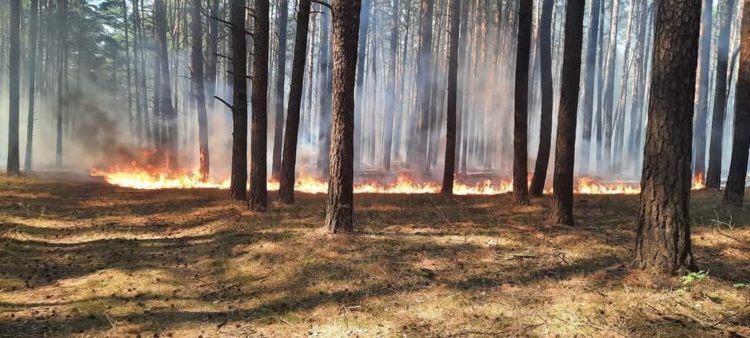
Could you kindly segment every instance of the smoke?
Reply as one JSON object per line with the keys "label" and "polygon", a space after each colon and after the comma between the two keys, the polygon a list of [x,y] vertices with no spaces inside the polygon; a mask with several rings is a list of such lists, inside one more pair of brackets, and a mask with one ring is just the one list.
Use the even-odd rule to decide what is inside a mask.
{"label": "smoke", "polygon": [[[367,172],[380,171],[385,152],[391,153],[393,172],[406,171],[409,154],[424,150],[432,175],[424,178],[436,180],[440,178],[444,160],[447,83],[447,10],[435,7],[433,47],[433,68],[425,79],[430,86],[429,128],[420,135],[417,130],[421,109],[416,93],[420,86],[418,70],[418,2],[412,2],[413,8],[402,6],[397,64],[390,64],[389,42],[393,28],[390,22],[391,6],[378,1],[370,18],[372,23],[363,63],[365,71],[363,96],[356,106],[361,107],[362,128],[355,136],[360,144],[361,177]],[[475,8],[467,2],[470,17],[461,40],[462,57],[459,61],[459,131],[457,172],[464,174],[488,174],[509,177],[512,172],[515,46],[515,4],[501,12],[499,29],[494,15],[474,17]],[[124,83],[124,55],[119,55],[118,80],[114,90],[107,70],[111,65],[84,65],[80,81],[73,75],[77,65],[71,60],[64,104],[65,116],[63,154],[65,169],[87,172],[92,168],[107,168],[132,164],[148,165],[153,146],[143,142],[134,132],[136,128],[135,104],[129,108],[127,88]],[[329,155],[320,152],[321,134],[328,135],[321,127],[330,126],[330,119],[320,117],[321,104],[330,104],[330,89],[320,86],[320,20],[331,16],[315,15],[311,21],[310,42],[303,95],[298,153],[298,173],[315,174],[317,161]],[[181,169],[192,170],[198,167],[198,125],[190,89],[189,50],[170,51],[173,103],[178,114],[179,161]],[[53,84],[49,90],[37,92],[34,137],[34,170],[55,170],[57,96]],[[232,114],[221,102],[208,103],[208,120],[211,176],[219,180],[230,176]],[[636,144],[634,154],[612,149],[617,155],[613,169],[599,162],[594,150],[601,146],[595,137],[590,144],[583,141],[581,135],[583,119],[579,118],[577,153],[589,152],[593,176],[637,178],[642,144]],[[529,85],[529,168],[533,168],[538,147],[541,102],[538,63],[538,27],[534,28]],[[552,21],[553,39],[552,53],[554,90],[553,103],[553,155],[559,97],[559,72],[562,62],[564,6],[556,3]],[[624,5],[617,46],[615,105],[622,93],[628,99],[622,110],[629,112],[635,104],[631,98],[639,88],[619,87],[627,60],[623,60],[627,40],[638,37],[626,35],[624,22],[631,10],[628,5]],[[8,147],[7,73],[0,71],[0,161],[5,164]],[[623,118],[624,143],[629,144],[645,127],[645,113],[638,109],[642,114]],[[22,72],[20,143],[22,164],[24,159],[28,107],[26,74]],[[216,95],[230,102],[232,89],[228,84],[226,62],[222,60],[216,85]],[[153,79],[152,52],[145,48],[147,80],[146,96],[152,118]],[[269,118],[267,159],[270,173],[273,144],[274,118]],[[594,136],[599,115],[597,100],[602,94],[601,87],[581,95],[594,95]],[[396,97],[387,97],[391,67],[396,67]],[[416,137],[429,139],[427,149],[413,149],[409,140]],[[394,143],[390,149],[384,149],[384,130],[392,128]],[[728,168],[732,137],[725,137],[724,168]],[[733,91],[728,106],[726,135],[731,135]],[[496,1],[488,5],[480,1],[481,10],[491,14],[498,10]],[[739,38],[736,27],[731,40],[730,59]],[[387,125],[384,118],[393,105],[394,125]],[[609,15],[600,16],[605,33],[609,30]],[[226,40],[218,52],[224,55],[231,54]],[[642,130],[631,129],[637,118],[642,118]],[[583,70],[598,68],[596,62],[584,66]],[[288,54],[286,70],[290,70],[292,57]],[[37,87],[45,81],[38,71]],[[418,175],[423,171],[412,167],[411,174]],[[554,156],[550,157],[549,171],[554,167]],[[288,95],[290,76],[286,76],[286,91]],[[294,29],[288,33],[290,43],[294,38]],[[538,11],[535,16],[536,27],[540,16]],[[406,36],[405,25],[411,26]]]}

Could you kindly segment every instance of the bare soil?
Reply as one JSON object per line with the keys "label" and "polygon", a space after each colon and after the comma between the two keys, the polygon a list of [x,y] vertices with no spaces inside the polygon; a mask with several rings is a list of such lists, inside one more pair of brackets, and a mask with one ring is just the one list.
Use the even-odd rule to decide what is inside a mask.
{"label": "bare soil", "polygon": [[48,336],[273,337],[315,336],[410,337],[550,336],[625,337],[693,337],[750,336],[750,208],[728,210],[720,206],[720,192],[702,191],[693,193],[693,251],[699,266],[708,276],[684,283],[678,278],[653,277],[650,273],[631,269],[638,196],[576,196],[577,225],[572,228],[544,224],[549,198],[535,199],[530,207],[512,207],[510,195],[447,198],[431,195],[356,195],[356,234],[331,237],[322,232],[325,195],[299,195],[296,206],[273,205],[268,213],[252,214],[245,205],[227,200],[225,191],[209,190],[138,191],[82,181],[0,176],[0,337]]}

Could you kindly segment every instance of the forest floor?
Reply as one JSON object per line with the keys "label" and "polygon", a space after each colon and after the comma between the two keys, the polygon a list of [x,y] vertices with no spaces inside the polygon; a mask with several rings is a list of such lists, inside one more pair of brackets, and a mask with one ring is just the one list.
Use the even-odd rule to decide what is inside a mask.
{"label": "forest floor", "polygon": [[265,214],[252,214],[243,204],[228,201],[225,191],[207,190],[138,191],[94,183],[0,176],[0,337],[51,336],[149,336],[172,337],[260,336],[279,337],[308,336],[425,336],[448,337],[486,336],[697,337],[723,336],[730,332],[750,337],[750,209],[723,209],[718,192],[704,191],[693,193],[693,251],[700,268],[708,273],[681,278],[658,278],[630,268],[639,196],[578,196],[576,203],[577,228],[544,225],[549,198],[535,199],[530,207],[512,207],[510,195],[447,198],[429,195],[356,195],[355,215],[357,234],[331,237],[322,232],[325,196],[299,195],[295,207],[274,206]]}

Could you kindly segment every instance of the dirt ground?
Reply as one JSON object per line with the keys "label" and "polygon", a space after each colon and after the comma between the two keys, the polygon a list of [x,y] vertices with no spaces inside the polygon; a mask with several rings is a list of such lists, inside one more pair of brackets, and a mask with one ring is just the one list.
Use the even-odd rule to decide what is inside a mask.
{"label": "dirt ground", "polygon": [[0,176],[0,337],[48,336],[115,337],[292,337],[296,336],[425,337],[536,336],[587,337],[675,337],[750,336],[750,209],[723,209],[718,192],[704,191],[693,193],[693,251],[700,268],[708,273],[681,278],[654,278],[648,273],[631,269],[638,196],[577,196],[576,207],[577,227],[569,228],[544,225],[549,198],[533,200],[531,207],[512,208],[510,195],[445,198],[428,195],[356,195],[356,235],[329,237],[322,232],[325,196],[299,195],[295,207],[273,206],[267,214],[254,214],[241,204],[228,201],[223,190],[139,191],[92,183]]}

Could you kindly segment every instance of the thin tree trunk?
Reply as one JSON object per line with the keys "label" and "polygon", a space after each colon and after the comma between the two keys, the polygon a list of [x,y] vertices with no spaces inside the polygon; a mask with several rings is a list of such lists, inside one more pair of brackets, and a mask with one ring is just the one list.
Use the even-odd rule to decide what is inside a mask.
{"label": "thin tree trunk", "polygon": [[430,115],[430,94],[432,86],[430,72],[432,69],[432,42],[433,8],[434,4],[432,0],[421,0],[421,10],[420,10],[422,18],[420,29],[420,41],[418,59],[417,81],[418,87],[419,117],[416,132],[413,137],[413,141],[410,147],[412,154],[408,155],[412,169],[421,169],[424,173],[428,173],[429,169],[427,161],[428,127]]}
{"label": "thin tree trunk", "polygon": [[29,81],[28,104],[28,108],[27,129],[24,168],[24,172],[31,172],[33,160],[33,141],[35,117],[35,97],[36,75],[37,46],[38,24],[38,15],[39,9],[38,0],[31,0],[30,16],[29,49],[30,47],[29,56],[30,60],[28,66]]}
{"label": "thin tree trunk", "polygon": [[595,90],[596,66],[597,52],[599,32],[600,9],[602,0],[592,0],[591,11],[591,21],[589,27],[587,52],[585,62],[586,75],[585,78],[585,86],[583,106],[583,114],[582,137],[583,149],[580,153],[582,157],[580,161],[581,165],[580,172],[585,175],[589,173],[590,157],[589,149],[592,142],[592,120],[594,108],[593,102]]}
{"label": "thin tree trunk", "polygon": [[518,33],[515,85],[514,139],[513,187],[513,205],[529,205],[528,186],[527,152],[528,137],[527,133],[528,123],[528,84],[529,60],[530,50],[533,2],[530,0],[520,0],[518,19],[519,20]]}
{"label": "thin tree trunk", "polygon": [[329,40],[329,19],[328,15],[324,14],[325,9],[321,9],[321,36],[320,47],[318,92],[319,94],[319,119],[318,142],[318,151],[317,168],[326,177],[329,171],[329,158],[331,123],[331,98],[329,89],[332,83],[331,74],[330,50],[331,44]]}
{"label": "thin tree trunk", "polygon": [[611,9],[609,50],[607,60],[606,82],[604,87],[603,108],[601,112],[603,119],[603,159],[606,170],[611,170],[613,155],[612,143],[614,127],[614,114],[615,102],[614,98],[615,76],[617,61],[617,41],[619,25],[619,0],[614,0]]}
{"label": "thin tree trunk", "polygon": [[67,36],[67,21],[66,17],[67,9],[67,0],[59,0],[58,7],[58,22],[59,26],[58,39],[59,46],[58,73],[57,121],[56,136],[56,167],[62,167],[63,163],[63,130],[64,98],[64,91],[65,73],[64,68],[67,67],[65,55],[65,48]]}
{"label": "thin tree trunk", "polygon": [[325,226],[330,233],[345,233],[353,231],[353,171],[354,101],[355,82],[357,65],[357,49],[361,0],[333,0],[333,57],[335,61],[333,68],[333,99],[332,128],[330,158],[330,171]]}
{"label": "thin tree trunk", "polygon": [[448,62],[448,95],[447,102],[446,145],[443,180],[441,192],[446,195],[452,195],[454,182],[456,158],[455,151],[456,153],[457,109],[458,66],[458,60],[461,18],[461,0],[451,0],[450,6],[450,40]]}
{"label": "thin tree trunk", "polygon": [[362,120],[364,112],[364,107],[365,99],[363,95],[366,74],[365,70],[366,62],[366,53],[368,40],[368,36],[370,24],[370,15],[374,0],[360,0],[361,4],[360,23],[358,32],[359,36],[358,55],[359,62],[357,66],[355,108],[355,129],[354,134],[356,135],[354,143],[354,161],[355,171],[359,169],[361,158],[361,151],[360,140],[362,133]]}
{"label": "thin tree trunk", "polygon": [[7,173],[10,175],[20,175],[19,135],[20,83],[20,52],[21,48],[20,41],[20,33],[21,7],[20,0],[10,0],[10,29],[9,72],[9,115]]}
{"label": "thin tree trunk", "polygon": [[696,119],[694,147],[695,151],[693,169],[694,175],[701,180],[705,180],[706,168],[706,135],[708,110],[710,78],[713,17],[713,0],[704,0],[703,5],[700,45],[700,60],[698,86],[699,86],[698,103],[696,109],[697,116]]}
{"label": "thin tree trunk", "polygon": [[292,204],[294,200],[295,174],[300,115],[307,50],[308,31],[311,2],[310,0],[299,0],[297,12],[297,22],[292,70],[291,85],[289,97],[284,138],[282,163],[281,165],[279,199],[283,204]]}
{"label": "thin tree trunk", "polygon": [[220,0],[210,0],[209,17],[211,18],[208,22],[208,54],[206,58],[206,82],[208,86],[207,93],[210,101],[209,106],[212,110],[215,104],[215,100],[212,99],[216,94],[218,59],[219,31],[219,21],[213,18],[220,18],[219,5]]}
{"label": "thin tree trunk", "polygon": [[692,0],[663,0],[657,7],[653,72],[649,108],[644,162],[641,186],[641,206],[639,211],[635,257],[635,265],[640,268],[666,274],[676,274],[681,270],[692,268],[694,264],[691,251],[689,206],[691,182],[691,153],[696,74],[700,17],[700,2]]}
{"label": "thin tree trunk", "polygon": [[201,8],[201,0],[192,0],[193,4],[191,13],[192,19],[191,33],[192,37],[192,53],[191,60],[193,88],[195,101],[197,106],[199,141],[199,149],[200,171],[201,177],[204,181],[207,180],[210,172],[210,162],[208,142],[208,126],[206,104],[204,81],[203,58],[203,34]]}
{"label": "thin tree trunk", "polygon": [[577,117],[581,71],[581,63],[583,31],[583,20],[585,8],[585,1],[567,0],[565,31],[565,41],[558,120],[553,187],[553,197],[549,219],[549,223],[574,226],[573,207],[573,187],[575,156],[575,149]]}
{"label": "thin tree trunk", "polygon": [[388,79],[386,101],[388,105],[385,112],[382,162],[383,160],[383,167],[385,171],[390,171],[391,167],[391,151],[393,142],[394,112],[397,106],[396,101],[397,97],[396,93],[397,81],[397,65],[399,34],[399,0],[393,0],[392,13],[392,31],[390,43],[390,66]]}
{"label": "thin tree trunk", "polygon": [[706,179],[706,187],[710,189],[719,189],[721,185],[723,142],[724,124],[726,116],[728,79],[730,74],[727,72],[731,29],[735,0],[725,0],[724,7],[720,19],[721,25],[718,40],[716,67],[714,102],[714,108],[712,122],[708,169]]}
{"label": "thin tree trunk", "polygon": [[253,47],[252,102],[250,180],[249,206],[252,211],[265,211],[267,207],[267,104],[269,49],[269,0],[255,0],[253,39]]}
{"label": "thin tree trunk", "polygon": [[532,197],[539,197],[543,195],[549,163],[551,148],[553,97],[552,60],[552,13],[554,5],[554,0],[544,0],[543,4],[540,31],[540,52],[541,74],[541,106],[540,129],[540,139],[535,168],[530,187],[529,192]]}
{"label": "thin tree trunk", "polygon": [[288,0],[281,0],[279,4],[279,12],[277,22],[278,31],[277,60],[275,91],[275,115],[274,138],[274,144],[272,156],[272,178],[279,179],[281,170],[284,115],[284,99],[287,39],[288,4]]}
{"label": "thin tree trunk", "polygon": [[131,139],[134,139],[134,134],[137,134],[135,128],[135,119],[133,115],[132,102],[132,87],[131,66],[130,47],[129,30],[129,26],[127,4],[127,0],[122,0],[123,14],[124,36],[125,40],[126,68],[126,81],[128,96],[128,112],[130,131],[131,135]]}
{"label": "thin tree trunk", "polygon": [[177,126],[176,113],[173,106],[171,79],[169,65],[167,39],[167,21],[166,8],[164,0],[155,0],[154,5],[157,39],[157,60],[160,64],[161,79],[160,84],[160,112],[165,123],[165,128],[163,128],[162,145],[160,149],[163,153],[166,161],[166,167],[169,169],[177,169],[177,164],[178,152],[177,145]]}
{"label": "thin tree trunk", "polygon": [[743,0],[743,10],[740,53],[737,87],[735,93],[736,97],[735,104],[735,118],[733,147],[729,174],[723,199],[726,204],[738,207],[743,205],[748,165],[748,153],[750,149],[750,0]]}
{"label": "thin tree trunk", "polygon": [[245,0],[231,0],[231,15],[232,63],[232,79],[233,97],[232,108],[233,124],[232,161],[231,168],[230,197],[236,200],[246,200],[247,196],[247,135],[248,131],[247,100],[247,51],[245,27]]}

